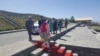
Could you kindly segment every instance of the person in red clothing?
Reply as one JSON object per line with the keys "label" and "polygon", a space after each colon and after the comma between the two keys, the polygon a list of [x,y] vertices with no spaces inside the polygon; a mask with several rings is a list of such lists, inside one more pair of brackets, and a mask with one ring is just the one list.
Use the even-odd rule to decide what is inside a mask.
{"label": "person in red clothing", "polygon": [[48,20],[44,19],[41,25],[39,30],[40,36],[43,40],[43,42],[42,46],[44,47],[45,46],[49,48],[50,46],[49,45],[49,41],[48,40],[50,36],[50,28],[49,30]]}

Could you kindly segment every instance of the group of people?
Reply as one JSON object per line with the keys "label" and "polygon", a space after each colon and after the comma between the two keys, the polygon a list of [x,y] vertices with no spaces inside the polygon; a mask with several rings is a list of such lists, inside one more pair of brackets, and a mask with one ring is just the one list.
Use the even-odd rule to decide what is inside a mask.
{"label": "group of people", "polygon": [[[57,34],[57,30],[59,30],[61,33],[61,28],[63,27],[62,24],[63,26],[63,21],[62,20],[58,20],[54,18],[52,19],[45,19],[42,15],[40,18],[42,19],[38,20],[39,28],[39,32],[41,39],[43,42],[42,46],[47,46],[49,49],[50,45],[49,47],[49,41],[48,40],[50,37],[50,33]],[[26,21],[26,28],[28,32],[29,36],[29,41],[32,41],[31,33],[33,28],[34,28],[34,24],[31,17]],[[67,29],[67,24],[68,24],[66,19],[65,22],[65,26]]]}
{"label": "group of people", "polygon": [[[52,19],[48,19],[47,23],[48,23],[50,30],[51,33],[56,34],[57,34],[57,31],[58,29],[61,33],[61,29],[63,24],[62,20],[58,20],[54,18]],[[42,22],[44,19],[41,15],[41,18],[38,22],[40,28]]]}

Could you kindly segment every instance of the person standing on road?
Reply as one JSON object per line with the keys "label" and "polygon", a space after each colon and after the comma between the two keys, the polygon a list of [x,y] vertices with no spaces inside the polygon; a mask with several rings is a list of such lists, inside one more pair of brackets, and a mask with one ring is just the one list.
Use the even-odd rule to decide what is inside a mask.
{"label": "person standing on road", "polygon": [[42,24],[41,25],[39,30],[40,36],[43,40],[42,48],[43,47],[45,47],[45,45],[48,49],[50,47],[49,44],[50,31],[48,23],[48,20],[44,19]]}
{"label": "person standing on road", "polygon": [[65,19],[65,27],[67,30],[68,21],[69,20]]}
{"label": "person standing on road", "polygon": [[59,20],[58,23],[58,28],[61,33],[62,24],[62,20]]}
{"label": "person standing on road", "polygon": [[52,18],[51,20],[50,18],[48,23],[50,28],[50,31],[52,34],[53,30],[53,25]]}
{"label": "person standing on road", "polygon": [[57,34],[57,21],[54,17],[53,19],[53,33],[56,34]]}
{"label": "person standing on road", "polygon": [[32,37],[31,37],[33,26],[34,28],[34,23],[32,19],[32,17],[30,17],[26,20],[25,24],[29,37],[29,41],[32,41]]}
{"label": "person standing on road", "polygon": [[41,16],[39,22],[38,20],[39,27],[39,29],[43,21],[43,16]]}

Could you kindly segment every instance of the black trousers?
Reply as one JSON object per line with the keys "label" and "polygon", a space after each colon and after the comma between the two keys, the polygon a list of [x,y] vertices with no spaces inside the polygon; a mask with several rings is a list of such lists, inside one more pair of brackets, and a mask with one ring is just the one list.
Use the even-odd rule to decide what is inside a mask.
{"label": "black trousers", "polygon": [[29,30],[27,29],[29,37],[29,40],[33,40],[32,39],[31,35],[32,31],[33,30]]}

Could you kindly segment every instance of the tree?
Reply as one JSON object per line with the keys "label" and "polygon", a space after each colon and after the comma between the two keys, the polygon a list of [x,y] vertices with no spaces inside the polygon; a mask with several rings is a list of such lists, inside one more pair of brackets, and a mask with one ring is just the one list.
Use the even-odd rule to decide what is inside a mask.
{"label": "tree", "polygon": [[75,20],[73,15],[70,20],[70,22],[75,23]]}

